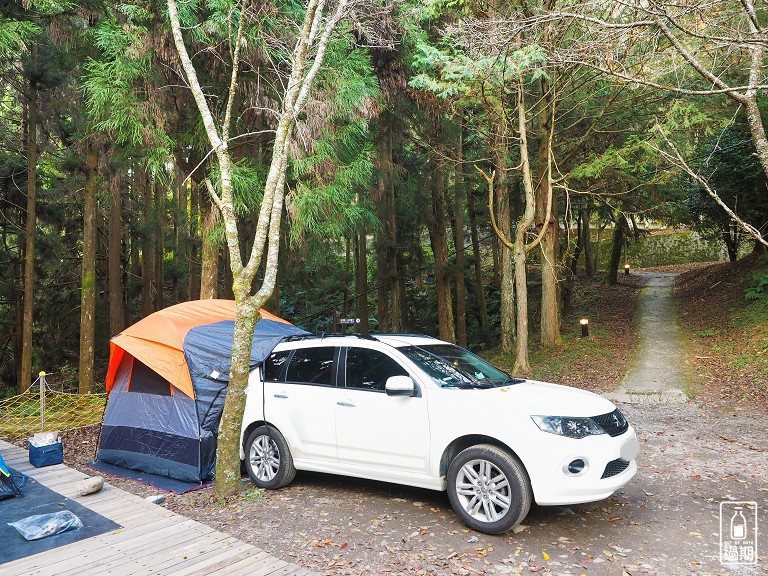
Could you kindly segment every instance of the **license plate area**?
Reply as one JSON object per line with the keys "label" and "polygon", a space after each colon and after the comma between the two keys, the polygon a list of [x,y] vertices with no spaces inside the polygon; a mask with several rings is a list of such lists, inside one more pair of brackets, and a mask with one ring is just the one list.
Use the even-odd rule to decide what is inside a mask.
{"label": "license plate area", "polygon": [[637,456],[639,452],[639,443],[636,437],[632,437],[623,443],[620,449],[620,456],[622,460],[629,461],[634,460]]}

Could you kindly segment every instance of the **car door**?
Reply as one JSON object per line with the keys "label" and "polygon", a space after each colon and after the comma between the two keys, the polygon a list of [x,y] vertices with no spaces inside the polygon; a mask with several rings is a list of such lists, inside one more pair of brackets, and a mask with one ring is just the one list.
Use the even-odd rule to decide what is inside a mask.
{"label": "car door", "polygon": [[264,385],[265,419],[279,429],[288,442],[294,458],[333,461],[337,460],[336,451],[335,410],[337,398],[336,376],[339,348],[332,346],[318,346],[273,353],[265,363],[264,372]]}
{"label": "car door", "polygon": [[336,408],[336,433],[339,464],[372,466],[394,470],[416,473],[428,473],[428,460],[430,436],[426,398],[416,383],[418,397],[388,396],[385,392],[385,383],[390,376],[403,375],[411,376],[398,360],[386,352],[372,348],[351,346],[342,350],[340,364],[343,368],[339,381],[339,397]]}

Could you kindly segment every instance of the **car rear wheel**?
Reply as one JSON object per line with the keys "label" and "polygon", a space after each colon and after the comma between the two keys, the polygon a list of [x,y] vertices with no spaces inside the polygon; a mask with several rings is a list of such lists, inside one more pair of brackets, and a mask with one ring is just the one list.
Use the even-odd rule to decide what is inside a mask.
{"label": "car rear wheel", "polygon": [[261,488],[270,489],[276,489],[286,486],[294,479],[296,472],[287,442],[279,431],[271,427],[262,426],[252,431],[248,438],[244,447],[246,456],[245,463],[248,474],[254,484]]}
{"label": "car rear wheel", "polygon": [[448,474],[448,494],[450,503],[463,522],[476,531],[489,534],[503,533],[521,522],[529,511],[532,501],[532,492],[528,478],[524,468],[517,458],[496,446],[483,444],[467,448],[456,456],[449,467]]}

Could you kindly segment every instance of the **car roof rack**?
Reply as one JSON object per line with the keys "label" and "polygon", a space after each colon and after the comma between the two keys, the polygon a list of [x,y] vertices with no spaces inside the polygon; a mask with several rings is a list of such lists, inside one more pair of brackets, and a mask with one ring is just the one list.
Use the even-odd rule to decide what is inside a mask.
{"label": "car roof rack", "polygon": [[377,341],[379,340],[371,334],[355,333],[325,333],[315,334],[292,335],[284,338],[282,342],[289,342],[313,339],[313,338],[322,339],[334,337],[355,337],[366,340]]}
{"label": "car roof rack", "polygon": [[438,339],[435,337],[430,335],[415,333],[374,333],[374,336],[379,337],[387,337],[391,336],[396,337],[416,337],[421,338]]}

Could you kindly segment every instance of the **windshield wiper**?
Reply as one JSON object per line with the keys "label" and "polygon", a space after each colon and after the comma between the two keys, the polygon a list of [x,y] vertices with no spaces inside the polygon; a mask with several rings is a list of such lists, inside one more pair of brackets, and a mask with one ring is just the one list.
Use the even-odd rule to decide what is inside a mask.
{"label": "windshield wiper", "polygon": [[510,377],[509,379],[505,380],[492,384],[492,387],[500,387],[504,386],[518,384],[526,381],[522,378]]}

